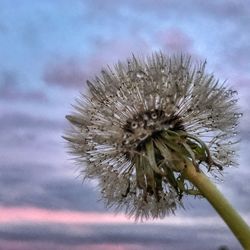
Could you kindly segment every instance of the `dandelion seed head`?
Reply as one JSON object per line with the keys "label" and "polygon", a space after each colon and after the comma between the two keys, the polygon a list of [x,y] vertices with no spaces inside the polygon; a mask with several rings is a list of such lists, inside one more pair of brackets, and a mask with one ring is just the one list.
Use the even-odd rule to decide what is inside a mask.
{"label": "dandelion seed head", "polygon": [[198,170],[206,171],[215,176],[225,168],[236,164],[234,146],[237,141],[237,129],[238,121],[242,114],[238,111],[237,102],[237,91],[227,88],[212,75],[205,71],[206,62],[200,63],[193,62],[189,56],[176,56],[168,57],[159,52],[145,59],[139,59],[133,56],[124,63],[120,62],[113,68],[103,69],[98,77],[88,82],[88,93],[81,95],[74,106],[75,112],[66,117],[72,125],[65,137],[85,178],[93,178],[98,181],[102,196],[108,206],[114,206],[118,211],[122,209],[129,215],[133,216],[137,219],[163,217],[167,214],[173,213],[177,207],[182,206],[182,195],[199,195],[198,190],[182,176],[182,171],[185,167],[187,161],[191,161]]}

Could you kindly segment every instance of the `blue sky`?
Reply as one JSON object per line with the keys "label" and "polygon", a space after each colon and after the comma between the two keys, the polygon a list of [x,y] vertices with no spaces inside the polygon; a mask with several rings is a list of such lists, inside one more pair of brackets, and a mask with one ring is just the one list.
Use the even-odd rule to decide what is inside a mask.
{"label": "blue sky", "polygon": [[[67,155],[65,145],[61,137],[67,125],[65,117],[71,110],[71,105],[79,94],[87,89],[85,82],[99,72],[102,67],[127,58],[133,53],[137,55],[144,55],[160,50],[167,54],[180,53],[189,53],[196,59],[207,59],[209,70],[222,80],[227,80],[227,84],[234,87],[239,92],[240,106],[244,114],[240,127],[242,140],[239,151],[239,168],[226,170],[223,183],[217,185],[250,223],[249,154],[248,155],[250,132],[248,125],[250,120],[249,100],[250,96],[250,1],[222,0],[214,1],[189,0],[185,1],[143,0],[132,1],[98,0],[89,1],[79,0],[45,0],[41,1],[23,0],[0,0],[0,184],[0,243],[7,249],[69,249],[111,249],[167,249],[184,249],[202,249],[215,249],[222,245],[228,245],[230,249],[240,249],[237,242],[206,201],[188,199],[186,211],[178,211],[176,216],[168,217],[162,221],[148,222],[142,225],[126,220],[121,213],[117,218],[98,201],[98,191],[93,182],[82,183],[75,168]],[[67,244],[61,244],[63,239],[67,239]],[[109,216],[110,223],[104,217]],[[73,219],[79,218],[80,223]],[[197,237],[199,242],[194,241]]]}

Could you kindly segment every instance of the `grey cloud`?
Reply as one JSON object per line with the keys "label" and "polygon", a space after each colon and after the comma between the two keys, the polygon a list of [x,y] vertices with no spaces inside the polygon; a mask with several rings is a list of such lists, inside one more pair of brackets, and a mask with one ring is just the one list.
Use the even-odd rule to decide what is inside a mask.
{"label": "grey cloud", "polygon": [[14,129],[29,129],[33,128],[37,130],[42,129],[50,129],[55,130],[62,129],[64,124],[54,120],[50,120],[42,117],[43,116],[38,116],[38,114],[34,115],[33,116],[25,113],[15,112],[11,113],[7,113],[0,115],[0,125],[1,131],[6,131]]}
{"label": "grey cloud", "polygon": [[213,227],[185,226],[144,225],[142,224],[124,225],[72,225],[70,226],[62,224],[58,225],[54,224],[34,225],[2,225],[0,228],[0,239],[12,241],[20,241],[33,242],[38,241],[46,243],[50,242],[67,245],[73,247],[77,245],[82,246],[83,250],[92,244],[96,245],[109,244],[116,246],[121,246],[124,244],[133,246],[136,245],[145,249],[152,249],[161,250],[166,249],[175,250],[179,249],[196,250],[201,249],[208,250],[217,249],[222,245],[230,245],[229,249],[236,250],[240,249],[238,244],[231,234],[228,229]]}
{"label": "grey cloud", "polygon": [[[66,170],[67,166],[56,167],[58,166],[30,163],[18,163],[10,165],[1,165],[0,182],[0,194],[2,205],[11,206],[30,206],[41,207],[51,209],[65,209],[83,211],[112,211],[105,208],[103,203],[100,199],[100,194],[98,189],[90,186],[89,184],[81,182],[80,178],[75,179],[73,174],[69,177],[58,176],[58,170],[62,173]],[[179,208],[176,215],[190,216],[194,217],[199,216],[205,216],[203,217],[214,215],[214,211],[210,204],[204,199],[196,199],[191,197],[184,200],[185,210]],[[231,199],[235,200],[242,207],[245,212],[248,208],[245,202],[249,197],[248,193],[241,193],[242,196],[238,196],[237,190],[245,187],[245,184],[241,182],[241,176],[238,175],[234,183],[235,191]],[[232,185],[232,180],[226,180],[224,184]],[[243,178],[245,181],[247,184],[247,178]]]}
{"label": "grey cloud", "polygon": [[233,18],[240,18],[245,15],[249,13],[248,6],[249,8],[249,3],[246,2],[241,0],[237,1],[231,0],[227,1],[223,0],[215,1],[207,1],[205,2],[201,0],[194,0],[189,2],[190,8],[193,7],[200,10],[205,15],[213,16],[217,19],[227,19],[229,20]]}
{"label": "grey cloud", "polygon": [[249,202],[250,192],[249,179],[250,175],[240,175],[236,174],[230,178],[230,183],[227,185],[230,185],[235,193],[235,197],[239,197],[239,201],[240,200],[242,201],[237,203],[241,203],[244,204],[244,209],[245,211],[249,211],[250,210],[250,206]]}
{"label": "grey cloud", "polygon": [[60,177],[55,177],[58,173],[58,171],[65,171],[64,167],[58,168],[54,166],[30,163],[21,163],[23,164],[9,165],[1,165],[0,182],[0,197],[2,205],[9,206],[32,206],[53,209],[64,209],[84,211],[104,211],[105,209],[103,203],[98,201],[98,194],[87,184],[82,184],[80,179],[75,180],[72,173],[72,178]]}
{"label": "grey cloud", "polygon": [[[78,58],[73,56],[68,58],[58,58],[57,61],[47,63],[44,70],[43,79],[47,84],[53,84],[68,88],[74,88],[85,85],[85,81],[97,73],[99,69],[107,64],[113,64],[119,59],[124,59],[132,52],[143,52],[144,54],[151,50],[152,46],[147,45],[151,43],[163,49],[172,52],[180,51],[198,53],[195,49],[197,44],[193,35],[195,30],[191,22],[201,23],[200,29],[208,32],[207,35],[209,38],[209,31],[212,27],[213,36],[218,36],[216,41],[212,41],[208,38],[205,44],[204,54],[207,46],[214,54],[215,67],[225,70],[234,68],[234,73],[236,68],[247,69],[249,60],[248,29],[249,25],[248,12],[248,5],[243,1],[209,1],[205,2],[200,0],[185,1],[161,1],[153,2],[148,0],[144,1],[133,1],[119,2],[110,0],[105,2],[93,1],[86,1],[82,2],[83,7],[83,16],[82,23],[92,25],[97,28],[102,24],[100,27],[112,27],[104,32],[93,32],[89,38],[91,42],[91,48],[95,50],[95,53],[90,53],[87,58]],[[159,18],[163,23],[181,16],[182,20],[187,20],[188,28],[184,32],[181,28],[173,27],[168,27],[167,24],[156,30],[154,25],[150,22],[151,18],[156,22]],[[127,29],[123,31],[127,36],[133,34],[133,37],[127,40],[119,36],[119,31],[123,25],[125,21]],[[145,40],[145,26],[151,33],[149,38]],[[213,27],[202,26],[206,20]],[[214,42],[219,45],[214,47]],[[111,37],[106,34],[112,33]],[[112,13],[112,15],[107,15],[107,13]],[[225,30],[220,28],[225,26]]]}
{"label": "grey cloud", "polygon": [[[146,0],[119,2],[111,0],[103,3],[101,9],[98,1],[88,1],[88,10],[93,13],[89,16],[95,17],[94,20],[99,19],[104,23],[108,23],[108,20],[123,20],[125,13],[130,13],[129,18],[126,19],[127,25],[132,24],[136,31],[135,34],[143,34],[145,25],[151,32],[151,39],[156,36],[155,31],[156,27],[150,22],[151,18],[156,21],[158,20],[162,23],[167,23],[159,29],[165,29],[175,18],[181,23],[185,23],[186,31],[193,35],[196,29],[195,35],[200,31],[195,26],[200,23],[200,29],[203,36],[205,31],[206,35],[203,46],[203,53],[206,53],[206,47],[217,61],[216,68],[222,68],[222,70],[243,72],[249,70],[249,57],[250,53],[249,38],[249,29],[250,23],[249,19],[250,11],[250,6],[249,2],[241,0],[237,1],[232,0],[228,1],[223,0],[217,1],[204,1],[200,0],[180,1],[176,1],[172,0],[168,1],[159,0],[154,2]],[[177,37],[170,41],[164,40],[160,43],[155,42],[162,47],[167,48],[180,47],[185,50],[188,43],[188,39],[184,44],[178,38],[176,43],[175,40]],[[108,11],[114,13],[115,17],[107,15]],[[210,40],[210,30],[214,40]],[[135,15],[139,18],[132,19]],[[134,35],[132,39],[136,40]],[[194,37],[193,40],[199,40]],[[194,21],[196,25],[192,25]]]}
{"label": "grey cloud", "polygon": [[249,142],[247,145],[247,150],[243,150],[244,155],[244,158],[239,167],[239,168],[235,169],[231,169],[226,172],[228,172],[224,177],[224,183],[220,186],[222,187],[225,194],[229,193],[230,195],[229,199],[234,207],[235,207],[242,212],[249,212],[250,210],[250,204],[249,200],[250,194],[250,190],[249,181],[250,177],[249,164],[248,165],[249,159],[248,152],[246,153],[244,152],[248,151],[249,146]]}
{"label": "grey cloud", "polygon": [[59,85],[63,87],[74,87],[78,86],[83,85],[86,79],[86,74],[84,68],[84,64],[79,61],[78,59],[74,58],[68,58],[64,60],[62,61],[64,62],[56,63],[49,63],[44,70],[43,79],[46,83],[51,84]]}
{"label": "grey cloud", "polygon": [[249,3],[245,1],[241,0],[237,1],[232,0],[228,1],[223,0],[215,1],[207,1],[205,2],[201,0],[178,1],[172,0],[166,1],[162,0],[158,0],[154,2],[150,0],[139,0],[135,2],[131,0],[124,2],[118,2],[113,0],[109,0],[102,3],[95,1],[84,1],[88,3],[88,7],[98,12],[103,10],[105,11],[101,13],[106,13],[108,11],[118,12],[118,14],[121,9],[125,8],[136,11],[142,11],[149,13],[153,13],[157,15],[162,15],[166,16],[167,13],[175,11],[175,12],[184,11],[184,15],[191,12],[194,14],[201,15],[209,15],[215,17],[219,19],[224,18],[228,18],[239,17],[249,12],[248,11]]}
{"label": "grey cloud", "polygon": [[0,72],[0,100],[2,100],[6,102],[18,102],[16,101],[28,102],[32,101],[33,102],[41,102],[43,103],[48,101],[46,94],[44,92],[35,90],[30,90],[26,91],[22,89],[21,89],[19,85],[21,81],[24,81],[24,79],[21,79],[17,72],[9,70],[5,70]]}
{"label": "grey cloud", "polygon": [[55,181],[51,181],[44,184],[44,190],[46,194],[49,194],[50,199],[49,204],[53,203],[52,207],[59,209],[61,208],[66,209],[85,211],[106,211],[102,202],[98,202],[99,198],[97,193],[93,187],[92,189],[89,185],[81,183],[79,179],[76,180],[72,178],[62,180],[58,179]]}
{"label": "grey cloud", "polygon": [[36,149],[45,151],[52,146],[58,147],[58,142],[55,146],[56,140],[57,142],[66,126],[66,121],[63,116],[60,120],[58,119],[47,118],[46,116],[42,115],[38,112],[32,115],[24,112],[6,112],[6,111],[2,114],[0,114],[0,145],[3,149],[1,153],[3,154],[7,150],[11,150],[15,151],[16,148],[19,151],[26,150],[26,152],[31,151]]}
{"label": "grey cloud", "polygon": [[31,101],[37,103],[43,102],[43,103],[48,101],[47,97],[46,96],[43,92],[35,91],[31,91],[25,92],[20,90],[10,89],[10,87],[8,86],[2,86],[4,87],[0,90],[1,92],[0,96],[3,100],[10,101],[22,101],[27,102]]}
{"label": "grey cloud", "polygon": [[[90,187],[88,183],[82,183],[80,178],[75,179],[73,171],[71,177],[63,177],[61,173],[58,177],[58,170],[62,173],[65,171],[68,166],[57,166],[31,163],[14,164],[4,165],[1,166],[0,181],[0,196],[3,205],[12,206],[33,206],[54,209],[64,209],[84,211],[113,211],[105,208],[104,204],[100,199],[100,193],[98,189],[94,187]],[[213,215],[214,211],[208,202],[204,199],[187,198],[184,200],[185,210],[179,208],[176,214],[186,216],[204,216]]]}

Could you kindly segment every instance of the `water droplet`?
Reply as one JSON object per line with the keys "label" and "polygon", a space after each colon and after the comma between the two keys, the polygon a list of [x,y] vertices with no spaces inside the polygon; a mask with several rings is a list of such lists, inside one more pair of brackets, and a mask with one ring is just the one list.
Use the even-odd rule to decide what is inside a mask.
{"label": "water droplet", "polygon": [[124,144],[126,144],[126,145],[130,143],[130,140],[125,140]]}
{"label": "water droplet", "polygon": [[234,113],[234,117],[239,118],[243,116],[243,113]]}
{"label": "water droplet", "polygon": [[127,139],[129,137],[128,134],[124,134],[123,137],[123,139]]}
{"label": "water droplet", "polygon": [[136,73],[136,77],[140,79],[144,77],[146,76],[144,75],[146,75],[144,71],[139,71]]}
{"label": "water droplet", "polygon": [[136,77],[141,78],[144,76],[142,74],[138,72],[137,74],[136,72]]}
{"label": "water droplet", "polygon": [[232,101],[231,99],[230,104],[234,104],[237,103],[238,100],[236,99],[233,100]]}
{"label": "water droplet", "polygon": [[152,119],[157,119],[157,115],[154,111],[151,115]]}
{"label": "water droplet", "polygon": [[226,91],[225,94],[226,97],[232,97],[234,95],[238,94],[238,92],[234,90],[229,89],[229,90]]}
{"label": "water droplet", "polygon": [[131,128],[134,129],[136,129],[138,127],[138,123],[134,121],[131,123]]}
{"label": "water droplet", "polygon": [[147,138],[147,134],[145,133],[143,133],[139,135],[139,139],[142,141],[146,139]]}

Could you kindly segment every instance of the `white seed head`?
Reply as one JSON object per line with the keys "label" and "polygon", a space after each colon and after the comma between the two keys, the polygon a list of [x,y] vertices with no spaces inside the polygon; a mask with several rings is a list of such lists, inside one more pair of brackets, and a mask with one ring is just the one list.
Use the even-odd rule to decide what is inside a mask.
{"label": "white seed head", "polygon": [[237,104],[236,91],[229,89],[222,84],[211,74],[205,72],[206,62],[199,64],[194,64],[189,56],[178,56],[168,57],[160,53],[156,53],[146,59],[138,59],[134,56],[125,63],[120,62],[112,69],[104,69],[101,74],[92,81],[88,81],[89,93],[80,97],[77,101],[74,113],[66,118],[71,122],[72,126],[65,136],[71,148],[71,153],[75,155],[85,177],[98,179],[103,198],[109,206],[114,206],[118,209],[125,209],[126,213],[137,218],[162,217],[182,205],[181,200],[182,195],[192,193],[196,195],[198,191],[188,182],[182,179],[182,171],[185,166],[185,161],[190,159],[197,168],[205,168],[212,173],[216,173],[224,168],[235,164],[233,147],[237,139],[237,128],[238,120],[243,114],[238,112]]}

